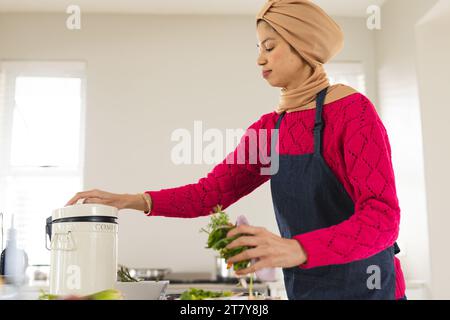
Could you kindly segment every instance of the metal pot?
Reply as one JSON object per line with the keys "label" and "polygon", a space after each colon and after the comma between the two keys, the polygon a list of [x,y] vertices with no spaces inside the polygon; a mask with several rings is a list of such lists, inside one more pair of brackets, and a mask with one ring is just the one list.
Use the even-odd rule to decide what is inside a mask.
{"label": "metal pot", "polygon": [[225,259],[220,257],[221,256],[216,256],[215,259],[215,265],[216,279],[219,280],[233,279],[237,277],[236,276],[232,267],[228,269],[227,264]]}
{"label": "metal pot", "polygon": [[156,280],[154,281],[162,280],[171,272],[171,268],[130,268],[129,271],[130,275],[138,280]]}

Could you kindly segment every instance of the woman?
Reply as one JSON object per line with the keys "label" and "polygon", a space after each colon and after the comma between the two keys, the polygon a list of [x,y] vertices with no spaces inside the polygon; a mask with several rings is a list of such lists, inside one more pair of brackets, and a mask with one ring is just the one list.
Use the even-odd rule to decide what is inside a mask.
{"label": "woman", "polygon": [[241,225],[227,235],[246,234],[231,243],[228,247],[247,246],[251,248],[229,259],[233,263],[247,259],[256,259],[256,263],[237,274],[243,275],[268,267],[282,267],[288,299],[405,299],[405,285],[399,261],[394,255],[399,250],[395,243],[398,236],[400,215],[387,133],[372,103],[363,95],[344,85],[330,86],[323,66],[343,47],[343,35],[338,25],[319,7],[307,0],[281,0],[267,2],[256,17],[259,54],[257,62],[270,85],[282,88],[279,105],[275,111],[264,115],[246,131],[278,129],[268,142],[258,141],[259,150],[266,147],[271,156],[278,156],[277,170],[271,175],[261,175],[262,161],[253,164],[233,162],[243,149],[246,155],[250,153],[245,134],[236,150],[231,153],[206,176],[194,184],[135,195],[119,195],[97,190],[77,193],[66,205],[72,205],[82,198],[87,203],[100,203],[145,211],[146,215],[191,218],[210,214],[215,205],[220,204],[225,208],[251,192],[270,179],[273,203],[281,237],[263,228]]}

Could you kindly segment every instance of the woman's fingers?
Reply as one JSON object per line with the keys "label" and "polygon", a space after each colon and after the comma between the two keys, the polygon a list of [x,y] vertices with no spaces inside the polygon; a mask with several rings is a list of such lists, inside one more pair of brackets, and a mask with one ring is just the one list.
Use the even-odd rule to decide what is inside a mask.
{"label": "woman's fingers", "polygon": [[86,196],[83,195],[87,192],[80,192],[76,194],[75,195],[75,196],[70,199],[66,204],[66,206],[75,204],[76,202]]}
{"label": "woman's fingers", "polygon": [[112,206],[118,208],[116,209],[121,209],[125,208],[127,198],[127,195],[117,194],[107,192],[96,189],[93,190],[80,192],[79,192],[71,199],[67,202],[66,206],[76,204],[79,199],[84,199],[82,203],[87,204],[85,203],[96,204],[103,204]]}
{"label": "woman's fingers", "polygon": [[84,198],[86,199],[82,202],[85,204],[87,203],[100,204],[107,204],[107,200],[100,198],[92,197],[94,198]]}
{"label": "woman's fingers", "polygon": [[227,258],[227,263],[234,263],[247,260],[259,258],[266,255],[267,253],[267,249],[265,246],[262,246],[251,249],[248,249],[228,259]]}
{"label": "woman's fingers", "polygon": [[68,201],[65,205],[66,206],[72,205],[76,203],[78,200],[82,198],[79,194],[78,192],[77,194]]}
{"label": "woman's fingers", "polygon": [[261,269],[268,267],[270,267],[270,265],[266,259],[262,259],[251,265],[249,267],[239,270],[235,271],[236,275],[240,276],[255,272]]}
{"label": "woman's fingers", "polygon": [[83,199],[96,197],[100,198],[100,191],[95,189],[94,190],[79,192],[75,194],[75,196],[70,199],[65,206],[71,205],[75,204],[78,200]]}
{"label": "woman's fingers", "polygon": [[239,234],[243,234],[258,235],[264,232],[265,232],[265,228],[249,226],[250,225],[241,225],[237,227],[228,232],[227,237],[232,237]]}
{"label": "woman's fingers", "polygon": [[263,239],[253,236],[241,236],[226,246],[227,249],[230,249],[238,247],[243,246],[255,247],[263,243]]}

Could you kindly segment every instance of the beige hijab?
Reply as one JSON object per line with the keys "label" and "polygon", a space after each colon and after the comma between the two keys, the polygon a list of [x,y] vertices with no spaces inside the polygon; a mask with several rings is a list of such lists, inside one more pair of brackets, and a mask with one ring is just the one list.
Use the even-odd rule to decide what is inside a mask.
{"label": "beige hijab", "polygon": [[[323,66],[342,49],[344,40],[343,33],[338,24],[319,7],[309,0],[269,0],[256,16],[256,21],[264,20],[286,41],[292,46],[304,61],[305,69],[299,76],[304,80],[299,87],[291,90],[282,89],[279,104],[276,110],[277,113],[298,111],[315,108],[315,98],[320,91],[329,86],[329,82]],[[324,103],[330,103],[357,92],[352,88],[341,84],[330,86]]]}

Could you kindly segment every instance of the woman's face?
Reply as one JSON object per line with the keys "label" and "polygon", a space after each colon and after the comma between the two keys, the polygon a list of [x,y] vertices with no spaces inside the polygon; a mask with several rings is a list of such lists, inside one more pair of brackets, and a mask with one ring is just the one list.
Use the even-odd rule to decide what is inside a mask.
{"label": "woman's face", "polygon": [[298,76],[304,72],[304,61],[290,46],[268,23],[263,20],[257,24],[258,52],[257,64],[261,67],[261,72],[271,70],[265,77],[271,86],[276,87],[284,88],[288,90],[298,87],[302,81],[302,77]]}

